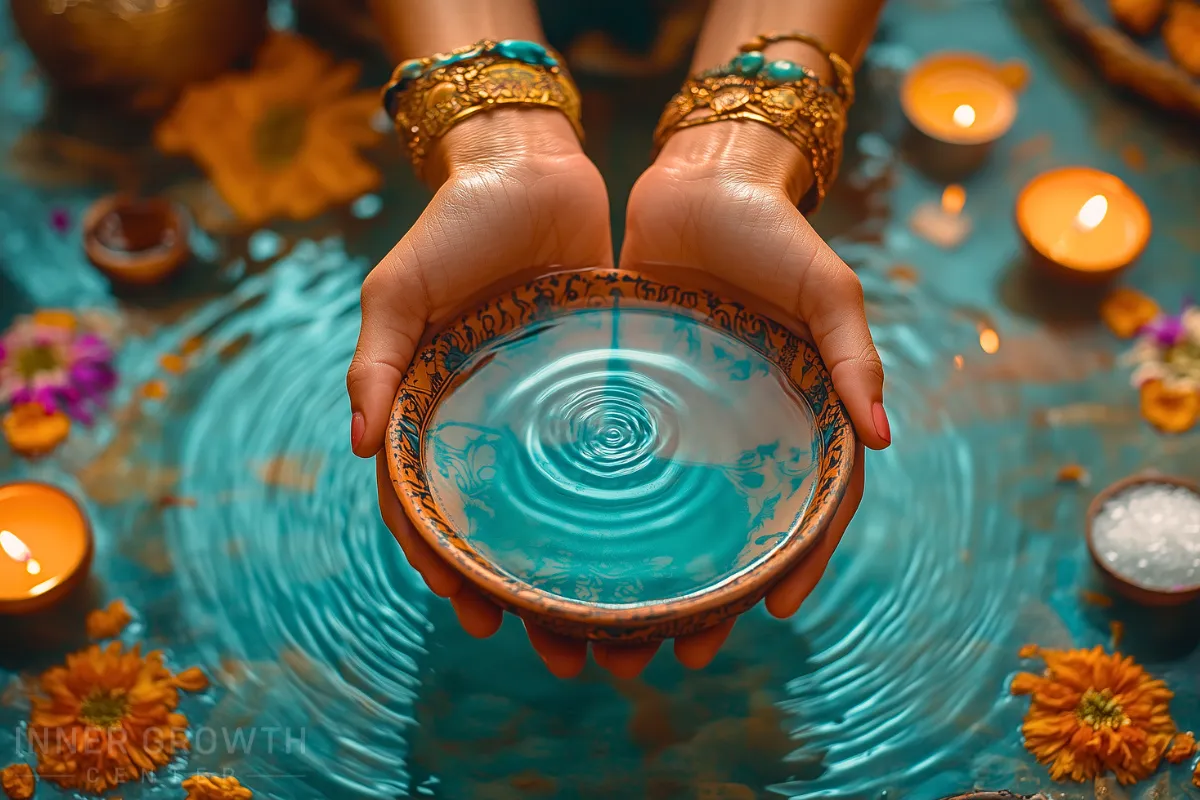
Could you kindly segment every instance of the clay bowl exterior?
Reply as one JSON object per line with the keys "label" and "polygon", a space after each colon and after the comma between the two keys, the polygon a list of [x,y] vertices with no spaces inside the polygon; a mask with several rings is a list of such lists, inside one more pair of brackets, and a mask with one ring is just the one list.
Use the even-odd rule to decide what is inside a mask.
{"label": "clay bowl exterior", "polygon": [[[545,276],[493,299],[448,324],[415,358],[395,400],[385,447],[393,487],[415,529],[439,556],[502,608],[561,635],[591,640],[633,643],[657,641],[702,631],[751,608],[814,547],[830,524],[851,480],[857,440],[847,413],[814,346],[783,325],[713,293],[665,283],[626,270],[595,270]],[[611,307],[617,302],[687,311],[714,328],[745,343],[781,369],[810,406],[821,451],[815,462],[815,492],[804,515],[769,557],[717,585],[677,599],[641,604],[598,604],[557,596],[503,573],[479,553],[445,518],[427,482],[423,453],[426,429],[439,402],[455,385],[455,370],[446,361],[458,366],[491,340],[528,325],[580,309]]]}
{"label": "clay bowl exterior", "polygon": [[1144,606],[1157,607],[1179,606],[1200,599],[1200,584],[1177,591],[1169,591],[1145,586],[1115,572],[1100,555],[1094,540],[1094,522],[1103,506],[1114,497],[1135,486],[1146,484],[1163,484],[1182,487],[1200,495],[1200,484],[1185,479],[1162,475],[1147,474],[1128,477],[1108,486],[1096,496],[1090,504],[1086,514],[1086,531],[1087,545],[1092,559],[1108,585],[1127,599]]}
{"label": "clay bowl exterior", "polygon": [[266,0],[163,0],[133,3],[121,0],[11,0],[11,12],[17,28],[39,64],[55,86],[70,93],[83,93],[141,111],[165,107],[187,83],[214,78],[254,51],[266,33]]}
{"label": "clay bowl exterior", "polygon": [[[98,199],[86,212],[83,219],[83,238],[85,251],[90,261],[116,283],[134,286],[146,286],[165,281],[180,268],[191,255],[189,240],[190,227],[186,213],[176,204],[166,199],[157,197],[140,199],[122,195],[110,195]],[[126,249],[114,249],[107,244],[103,228],[114,226],[130,246]]]}

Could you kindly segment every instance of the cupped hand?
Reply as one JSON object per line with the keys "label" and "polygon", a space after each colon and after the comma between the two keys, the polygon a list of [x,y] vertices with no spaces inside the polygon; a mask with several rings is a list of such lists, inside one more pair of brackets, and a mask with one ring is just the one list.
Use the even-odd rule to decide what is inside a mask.
{"label": "cupped hand", "polygon": [[[797,147],[769,127],[751,122],[726,122],[699,126],[677,132],[633,188],[627,211],[626,234],[620,258],[621,267],[646,272],[684,268],[706,273],[722,283],[763,300],[780,311],[816,343],[860,440],[850,487],[833,522],[817,549],[770,591],[765,602],[770,613],[781,618],[793,615],[821,578],[862,497],[864,478],[863,444],[875,450],[889,446],[892,434],[883,403],[884,373],[868,327],[861,284],[853,272],[819,236],[795,206],[811,185],[812,173]],[[700,667],[713,658],[724,636],[676,640],[676,651],[683,662]]]}
{"label": "cupped hand", "polygon": [[[473,116],[450,130],[427,162],[427,178],[439,188],[415,224],[367,277],[362,288],[362,328],[346,381],[351,403],[351,442],[353,451],[363,458],[380,454],[397,390],[426,330],[460,311],[489,287],[550,268],[575,269],[613,266],[607,191],[597,169],[583,152],[567,120],[557,110],[507,109]],[[411,562],[435,594],[449,599],[465,631],[480,638],[493,634],[501,623],[501,611],[470,586],[416,534],[396,498],[381,454],[378,458],[379,501],[383,518]],[[583,668],[587,643],[566,641],[527,624],[530,640],[555,675],[571,675]]]}

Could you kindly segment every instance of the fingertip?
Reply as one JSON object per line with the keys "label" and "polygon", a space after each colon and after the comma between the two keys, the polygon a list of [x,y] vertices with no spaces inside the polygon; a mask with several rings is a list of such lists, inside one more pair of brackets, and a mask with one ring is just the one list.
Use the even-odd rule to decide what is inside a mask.
{"label": "fingertip", "polygon": [[736,617],[724,621],[713,627],[695,634],[677,638],[674,643],[674,652],[677,659],[686,669],[698,670],[707,668],[727,639],[736,621]]}
{"label": "fingertip", "polygon": [[503,613],[500,608],[472,588],[463,588],[449,598],[461,625],[468,634],[476,638],[488,638],[497,632],[501,625]]}
{"label": "fingertip", "polygon": [[580,675],[586,663],[587,641],[577,640],[555,634],[527,621],[523,620],[529,640],[534,649],[554,676],[561,679],[569,679]]}
{"label": "fingertip", "polygon": [[646,668],[661,646],[661,641],[642,645],[618,645],[597,643],[593,645],[593,654],[598,664],[610,672],[614,677],[624,680],[635,678]]}

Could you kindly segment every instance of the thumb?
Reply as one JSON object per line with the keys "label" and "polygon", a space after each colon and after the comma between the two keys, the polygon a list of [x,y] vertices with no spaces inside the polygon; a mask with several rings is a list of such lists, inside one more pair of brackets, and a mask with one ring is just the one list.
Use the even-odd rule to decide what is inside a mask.
{"label": "thumb", "polygon": [[347,374],[347,386],[351,407],[351,441],[353,453],[361,457],[371,457],[381,449],[397,391],[412,358],[428,317],[428,305],[418,263],[405,241],[401,241],[371,272],[364,281],[361,296],[362,322],[357,347]]}
{"label": "thumb", "polygon": [[807,238],[806,249],[812,255],[808,266],[801,274],[797,311],[809,327],[836,389],[847,409],[861,441],[872,449],[884,449],[891,443],[890,425],[883,403],[884,374],[881,359],[874,345],[866,317],[862,286],[856,275],[801,217],[796,223],[806,228],[798,235]]}

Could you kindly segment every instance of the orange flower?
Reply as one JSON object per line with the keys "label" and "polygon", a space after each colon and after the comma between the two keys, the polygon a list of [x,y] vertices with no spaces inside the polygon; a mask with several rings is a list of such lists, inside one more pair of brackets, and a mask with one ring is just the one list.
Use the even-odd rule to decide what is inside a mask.
{"label": "orange flower", "polygon": [[118,599],[113,601],[104,609],[95,609],[88,613],[86,620],[86,628],[88,637],[92,639],[105,639],[117,637],[133,618],[123,600]]}
{"label": "orange flower", "polygon": [[208,687],[209,683],[207,678],[203,672],[197,667],[192,667],[182,671],[175,676],[175,685],[179,688],[189,692],[197,692],[202,691]]}
{"label": "orange flower", "polygon": [[9,446],[16,452],[27,457],[35,457],[48,454],[60,445],[69,435],[71,426],[70,419],[65,413],[58,411],[48,413],[40,403],[23,403],[12,407],[5,415],[0,423]]}
{"label": "orange flower", "polygon": [[63,788],[99,794],[167,764],[178,751],[188,748],[186,716],[176,713],[178,694],[172,673],[163,665],[161,652],[152,652],[143,657],[136,647],[125,653],[120,643],[114,642],[103,648],[95,645],[67,657],[65,665],[49,669],[40,677],[40,691],[33,695],[29,734],[38,762],[38,774]]}
{"label": "orange flower", "polygon": [[1172,742],[1170,747],[1165,756],[1170,763],[1176,764],[1183,763],[1197,754],[1200,749],[1192,732],[1179,733]]}
{"label": "orange flower", "polygon": [[1150,380],[1140,387],[1140,408],[1143,417],[1162,432],[1169,433],[1183,433],[1189,431],[1200,418],[1200,392],[1189,388],[1171,388],[1160,380]]}
{"label": "orange flower", "polygon": [[380,108],[377,91],[352,92],[360,74],[357,63],[334,64],[330,56],[300,37],[276,33],[264,44],[252,72],[230,75],[187,89],[178,104],[156,129],[156,145],[166,153],[189,155],[203,167],[234,212],[249,225],[260,224],[275,216],[307,220],[332,205],[348,202],[377,187],[380,178],[377,170],[359,156],[358,149],[378,142],[382,135],[371,126],[371,116]]}
{"label": "orange flower", "polygon": [[1048,765],[1053,780],[1088,781],[1112,771],[1120,783],[1127,784],[1148,777],[1158,767],[1177,730],[1167,708],[1172,695],[1163,682],[1151,678],[1137,663],[1117,653],[1108,654],[1098,647],[1091,650],[1037,650],[1034,654],[1046,662],[1045,674],[1019,673],[1010,686],[1014,695],[1031,695],[1031,704],[1022,728],[1026,748],[1042,763]]}
{"label": "orange flower", "polygon": [[13,764],[0,771],[0,787],[10,800],[29,800],[34,796],[35,780],[32,769],[26,764]]}
{"label": "orange flower", "polygon": [[1116,335],[1122,338],[1131,338],[1137,334],[1140,329],[1160,315],[1161,309],[1154,300],[1135,290],[1124,288],[1116,288],[1105,297],[1100,308],[1101,318]]}
{"label": "orange flower", "polygon": [[251,800],[253,793],[248,789],[241,785],[237,779],[231,776],[224,777],[212,775],[198,775],[186,779],[182,784],[182,788],[187,791],[186,800]]}

